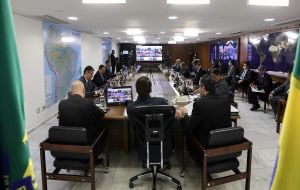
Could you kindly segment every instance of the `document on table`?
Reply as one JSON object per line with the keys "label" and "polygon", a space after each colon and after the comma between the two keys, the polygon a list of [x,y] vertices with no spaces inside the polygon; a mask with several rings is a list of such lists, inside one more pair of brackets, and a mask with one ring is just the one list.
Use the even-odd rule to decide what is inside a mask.
{"label": "document on table", "polygon": [[255,87],[250,86],[252,91],[252,92],[261,93],[265,93],[264,89],[259,90]]}

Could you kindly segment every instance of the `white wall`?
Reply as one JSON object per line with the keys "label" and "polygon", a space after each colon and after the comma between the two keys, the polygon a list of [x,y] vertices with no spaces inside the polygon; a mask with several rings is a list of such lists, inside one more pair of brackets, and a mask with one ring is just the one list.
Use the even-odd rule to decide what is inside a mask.
{"label": "white wall", "polygon": [[21,70],[23,81],[25,105],[25,115],[26,117],[25,124],[28,130],[31,130],[43,121],[52,116],[57,112],[57,104],[48,109],[43,110],[43,106],[45,106],[45,96],[44,73],[43,42],[43,38],[42,23],[25,17],[14,14],[14,18],[16,31],[16,38]]}
{"label": "white wall", "polygon": [[[46,103],[45,96],[44,71],[44,57],[43,34],[43,29],[42,22],[34,20],[18,15],[14,14],[14,18],[15,24],[17,45],[24,88],[25,109],[26,119],[25,124],[28,131],[35,128],[48,119],[54,116],[57,112],[58,103],[46,109],[43,109]],[[89,34],[81,33],[81,48],[82,66],[83,70],[85,66],[90,65],[97,69],[102,59],[101,39],[95,37]]]}
{"label": "white wall", "polygon": [[84,69],[84,68],[89,65],[93,67],[96,70],[94,71],[98,70],[98,68],[102,61],[102,57],[101,40],[102,39],[98,38],[86,33],[81,33],[81,48],[82,66],[82,74]]}

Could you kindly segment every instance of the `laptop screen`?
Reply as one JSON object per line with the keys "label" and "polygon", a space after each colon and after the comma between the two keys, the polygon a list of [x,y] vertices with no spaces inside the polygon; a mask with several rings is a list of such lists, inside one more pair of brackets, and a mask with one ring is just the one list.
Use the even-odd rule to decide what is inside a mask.
{"label": "laptop screen", "polygon": [[131,86],[128,86],[124,87],[118,87],[110,88],[112,87],[107,88],[107,97],[106,95],[107,100],[107,104],[111,105],[114,104],[126,104],[128,102],[132,102],[133,100],[132,92],[132,88]]}

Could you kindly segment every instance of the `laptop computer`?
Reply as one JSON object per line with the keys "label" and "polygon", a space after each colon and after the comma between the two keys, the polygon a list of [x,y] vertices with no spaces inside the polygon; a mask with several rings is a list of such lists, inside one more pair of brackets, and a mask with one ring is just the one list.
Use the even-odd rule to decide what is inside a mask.
{"label": "laptop computer", "polygon": [[132,87],[130,86],[126,86],[122,87],[108,87],[107,90],[106,97],[106,101],[108,106],[113,105],[125,105],[128,103],[133,101]]}

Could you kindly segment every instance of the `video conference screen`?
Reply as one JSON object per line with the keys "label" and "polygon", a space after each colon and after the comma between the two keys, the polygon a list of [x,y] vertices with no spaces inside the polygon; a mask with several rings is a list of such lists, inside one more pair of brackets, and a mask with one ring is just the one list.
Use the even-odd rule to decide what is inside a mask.
{"label": "video conference screen", "polygon": [[132,95],[132,88],[130,87],[124,87],[122,88],[108,88],[107,91],[107,102],[108,104],[121,103],[131,102],[133,100]]}
{"label": "video conference screen", "polygon": [[147,46],[137,45],[136,48],[136,61],[162,61],[162,46]]}

